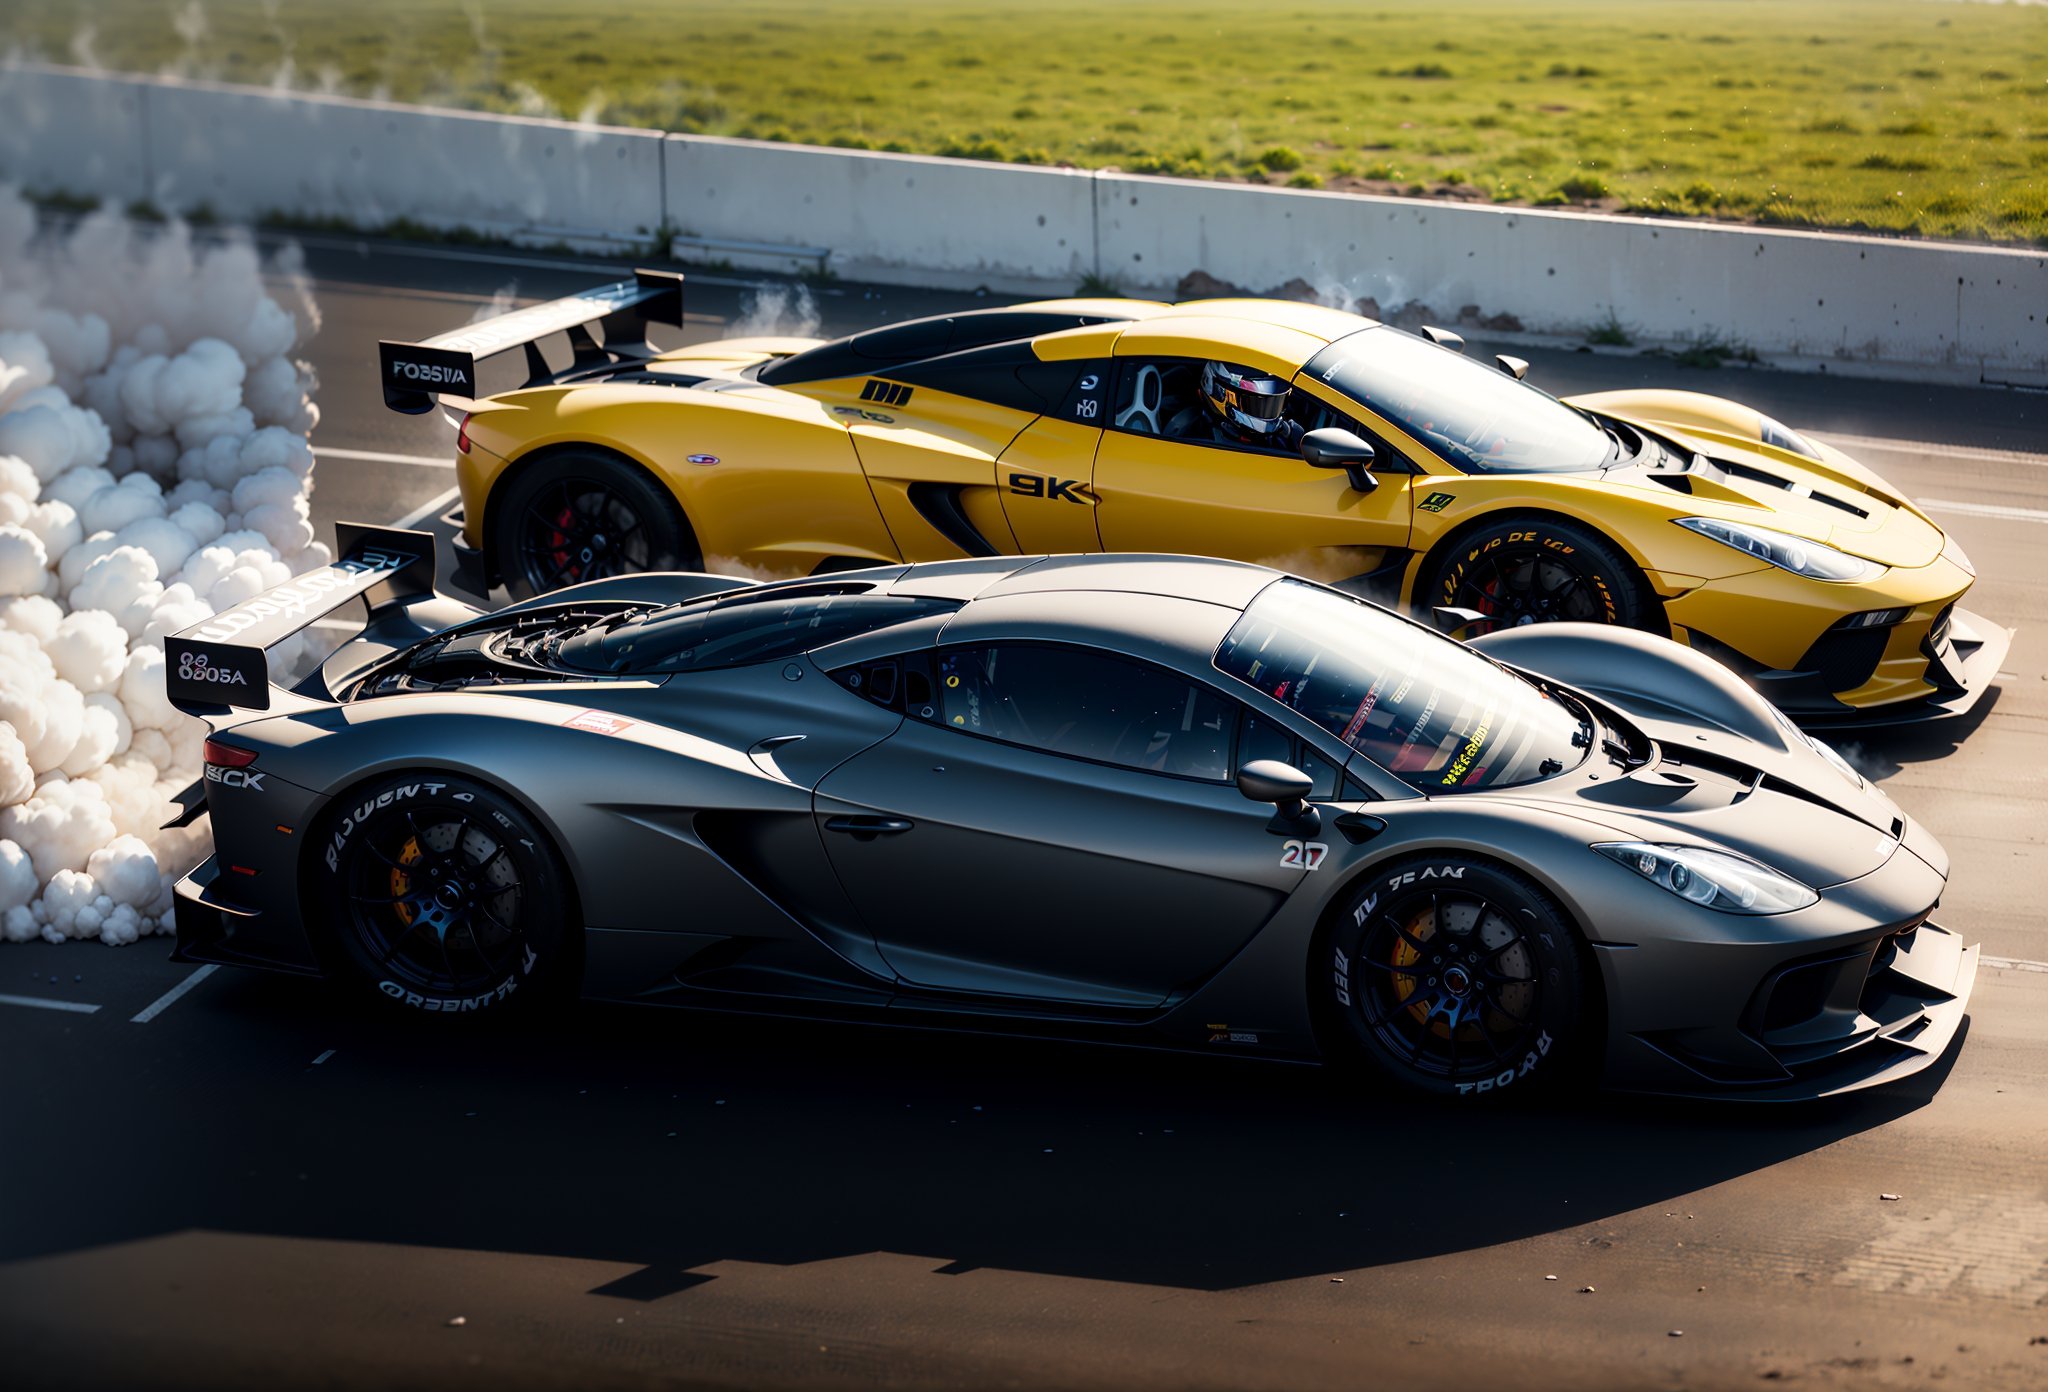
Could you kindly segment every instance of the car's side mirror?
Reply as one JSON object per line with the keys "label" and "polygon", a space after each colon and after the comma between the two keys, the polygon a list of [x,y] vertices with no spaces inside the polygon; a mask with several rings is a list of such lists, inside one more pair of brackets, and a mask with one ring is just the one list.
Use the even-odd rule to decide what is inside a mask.
{"label": "car's side mirror", "polygon": [[1298,837],[1315,835],[1321,828],[1321,810],[1305,801],[1314,784],[1309,775],[1279,760],[1262,759],[1248,762],[1239,769],[1236,782],[1240,792],[1251,801],[1275,804],[1276,814],[1266,829],[1274,834]]}
{"label": "car's side mirror", "polygon": [[1339,428],[1324,428],[1307,432],[1300,445],[1303,458],[1314,469],[1344,469],[1351,489],[1367,494],[1377,488],[1378,482],[1370,470],[1377,456],[1374,447],[1351,431]]}
{"label": "car's side mirror", "polygon": [[1525,379],[1529,368],[1529,363],[1525,360],[1507,355],[1495,355],[1495,363],[1499,369],[1519,381]]}
{"label": "car's side mirror", "polygon": [[1434,326],[1424,326],[1421,330],[1422,335],[1437,346],[1462,354],[1465,349],[1465,341],[1462,336],[1452,331]]}

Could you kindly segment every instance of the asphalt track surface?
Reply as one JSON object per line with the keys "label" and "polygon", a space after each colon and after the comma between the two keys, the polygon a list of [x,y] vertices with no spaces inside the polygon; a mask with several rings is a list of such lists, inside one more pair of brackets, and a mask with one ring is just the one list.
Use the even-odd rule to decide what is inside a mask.
{"label": "asphalt track surface", "polygon": [[[1389,1103],[1312,1068],[986,1038],[587,1006],[544,1026],[449,1032],[358,1010],[315,983],[169,964],[161,938],[119,951],[87,944],[0,947],[0,1380],[10,1387],[454,1386],[483,1388],[976,1386],[1453,1387],[2048,1386],[2048,803],[2048,395],[1757,371],[1693,371],[1650,357],[1516,349],[1552,391],[1662,383],[1735,395],[1842,442],[1932,507],[1981,567],[1970,607],[2020,630],[1999,690],[1971,720],[1852,746],[1849,754],[1946,841],[1955,871],[1939,918],[1985,945],[1969,1026],[1958,1047],[1908,1087],[1821,1106],[1761,1109],[1604,1099],[1480,1112]],[[318,519],[433,517],[448,486],[449,426],[381,409],[373,343],[461,324],[494,292],[546,298],[610,276],[605,267],[316,242],[306,248],[321,311]],[[958,305],[973,297],[827,286],[816,296],[827,333]],[[742,309],[742,287],[707,275],[690,282],[688,335],[717,336]]]}

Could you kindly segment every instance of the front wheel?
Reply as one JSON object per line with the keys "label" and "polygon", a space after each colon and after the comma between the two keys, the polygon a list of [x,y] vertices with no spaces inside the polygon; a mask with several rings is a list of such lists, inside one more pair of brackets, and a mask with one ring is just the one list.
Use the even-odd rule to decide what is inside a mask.
{"label": "front wheel", "polygon": [[1486,616],[1463,636],[1474,637],[1500,629],[1542,622],[1589,622],[1660,631],[1661,617],[1645,582],[1631,561],[1598,532],[1578,524],[1541,516],[1509,517],[1486,522],[1456,538],[1418,582],[1415,595],[1421,608],[1440,606],[1468,609]]}
{"label": "front wheel", "polygon": [[399,1007],[430,1014],[504,1014],[571,991],[580,965],[581,938],[567,875],[542,829],[511,800],[483,785],[449,775],[420,773],[382,779],[344,795],[323,827],[312,885],[321,902],[326,931],[346,970],[365,990]]}
{"label": "front wheel", "polygon": [[1355,889],[1353,899],[1322,945],[1323,969],[1312,976],[1339,1054],[1361,1059],[1377,1072],[1410,1091],[1457,1098],[1540,1090],[1575,1075],[1580,1060],[1596,1053],[1589,1029],[1577,938],[1538,886],[1519,875],[1484,862],[1448,856],[1405,861],[1382,870]]}

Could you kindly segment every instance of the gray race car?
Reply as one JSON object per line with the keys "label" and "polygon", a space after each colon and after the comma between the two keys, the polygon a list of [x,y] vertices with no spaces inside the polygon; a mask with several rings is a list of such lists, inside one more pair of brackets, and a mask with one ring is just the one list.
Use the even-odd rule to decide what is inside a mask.
{"label": "gray race car", "polygon": [[[1942,847],[1840,759],[1708,658],[1624,628],[1559,625],[1506,630],[1468,645],[1353,597],[1251,564],[1168,556],[1003,557],[883,568],[767,585],[692,573],[604,579],[488,613],[434,592],[430,535],[344,526],[343,559],[170,640],[170,695],[212,728],[202,789],[218,852],[178,887],[177,957],[337,977],[412,1012],[495,1015],[562,995],[971,1026],[1357,1063],[1422,1092],[1469,1098],[1582,1077],[1629,1089],[1799,1100],[1887,1082],[1927,1067],[1957,1034],[1975,973],[1977,950],[1929,920],[1948,871]],[[358,597],[368,609],[362,631],[290,687],[273,684],[264,651]]]}

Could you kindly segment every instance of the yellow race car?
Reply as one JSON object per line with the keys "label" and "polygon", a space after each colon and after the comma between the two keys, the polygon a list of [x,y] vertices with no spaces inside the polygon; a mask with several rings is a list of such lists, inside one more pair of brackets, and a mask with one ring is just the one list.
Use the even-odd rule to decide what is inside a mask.
{"label": "yellow race car", "polygon": [[[1855,460],[1732,401],[1680,391],[1611,391],[1560,401],[1526,383],[1519,360],[1475,361],[1455,334],[1433,328],[1417,335],[1334,309],[1286,301],[1061,299],[910,321],[832,340],[744,337],[655,352],[644,339],[648,323],[682,324],[681,276],[641,271],[634,279],[380,352],[387,405],[422,413],[439,397],[457,419],[464,561],[474,588],[502,584],[518,597],[631,570],[712,568],[797,576],[885,563],[1016,554],[1117,551],[1193,553],[1264,562],[1427,613],[1466,634],[1555,619],[1621,624],[1665,634],[1718,657],[1803,723],[1889,724],[1956,715],[1974,704],[1994,677],[2011,635],[1956,608],[1975,574],[1960,548],[1916,506]],[[507,391],[479,389],[480,363],[523,349],[526,381]],[[535,340],[566,332],[574,361],[552,367]]]}

